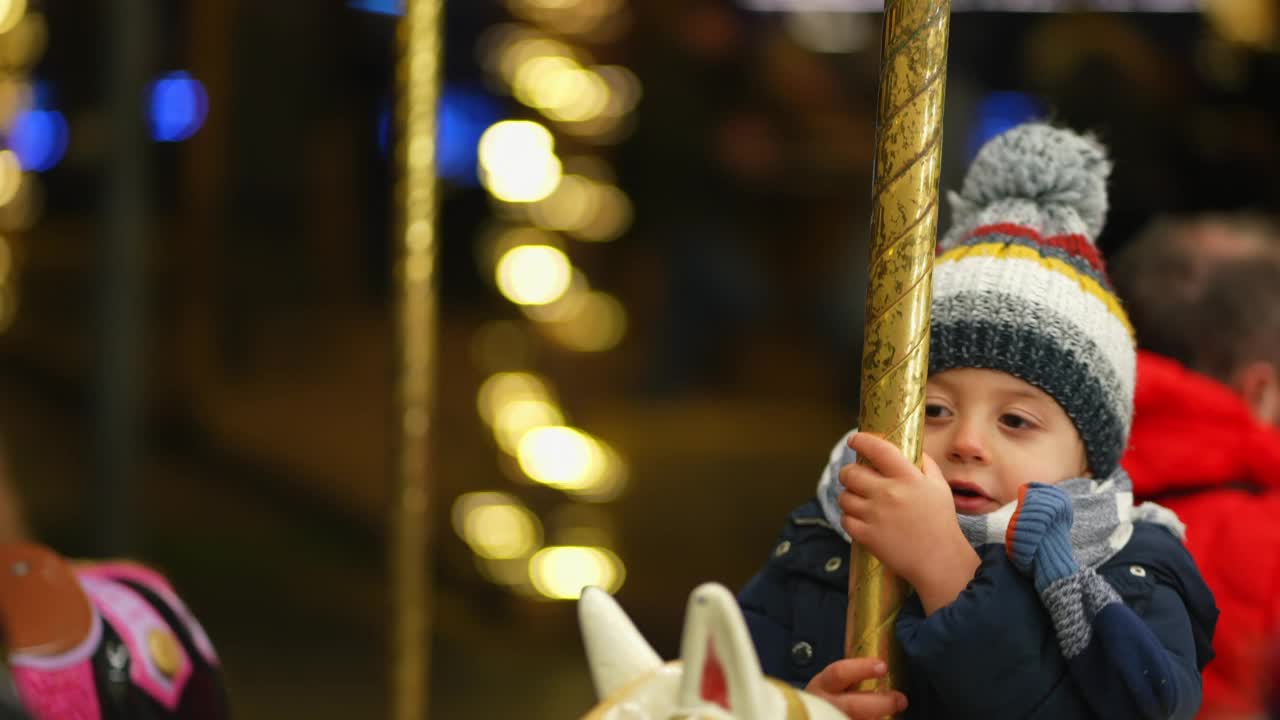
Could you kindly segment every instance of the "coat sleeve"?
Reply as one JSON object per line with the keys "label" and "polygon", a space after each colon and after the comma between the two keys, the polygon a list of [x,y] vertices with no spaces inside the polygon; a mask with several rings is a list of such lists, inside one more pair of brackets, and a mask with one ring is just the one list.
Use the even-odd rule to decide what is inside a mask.
{"label": "coat sleeve", "polygon": [[972,581],[956,600],[926,617],[918,598],[914,595],[903,605],[895,630],[909,665],[908,700],[915,691],[936,696],[950,718],[1092,717],[1092,713],[1073,686],[1066,661],[1058,650],[1053,626],[1031,583],[1013,567],[998,544],[980,548],[981,564]]}
{"label": "coat sleeve", "polygon": [[1051,586],[1044,596],[1060,636],[1063,654],[1070,658],[1068,664],[1075,684],[1099,715],[1154,719],[1192,719],[1199,708],[1201,700],[1201,679],[1196,662],[1196,652],[1189,614],[1178,592],[1167,585],[1155,584],[1147,610],[1141,617],[1122,602],[1112,585],[1091,569]]}
{"label": "coat sleeve", "polygon": [[1200,704],[1200,685],[1189,618],[1179,594],[1169,587],[1157,584],[1142,618],[1124,604],[1107,581],[1090,569],[1051,585],[1043,595],[1011,565],[999,546],[987,546],[982,552],[982,565],[967,589],[954,602],[925,618],[918,600],[904,606],[896,631],[913,671],[938,694],[947,709],[959,717],[1078,717],[1191,718]]}
{"label": "coat sleeve", "polygon": [[785,679],[788,673],[785,661],[786,646],[791,633],[791,596],[787,591],[784,573],[779,568],[769,565],[756,574],[739,593],[738,600],[764,673],[775,678]]}

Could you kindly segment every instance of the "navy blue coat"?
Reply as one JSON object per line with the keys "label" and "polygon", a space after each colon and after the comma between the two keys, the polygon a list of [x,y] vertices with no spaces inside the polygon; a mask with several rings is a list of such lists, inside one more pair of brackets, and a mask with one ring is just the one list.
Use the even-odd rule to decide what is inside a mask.
{"label": "navy blue coat", "polygon": [[[1101,667],[1071,671],[1059,648],[1053,624],[1030,580],[1016,570],[999,544],[978,548],[981,565],[966,590],[953,602],[927,619],[916,596],[906,599],[895,628],[908,663],[904,691],[909,698],[908,718],[1079,718],[1136,716],[1132,699],[1125,698],[1116,678],[1124,674]],[[822,668],[843,656],[847,600],[849,544],[831,528],[815,499],[794,511],[766,566],[743,589],[738,599],[766,674],[802,687]],[[1200,704],[1200,671],[1212,656],[1211,643],[1217,611],[1211,594],[1181,542],[1161,526],[1136,522],[1131,541],[1098,570],[1165,649],[1175,701],[1165,717],[1192,718]],[[1107,648],[1107,661],[1125,656],[1125,648]]]}

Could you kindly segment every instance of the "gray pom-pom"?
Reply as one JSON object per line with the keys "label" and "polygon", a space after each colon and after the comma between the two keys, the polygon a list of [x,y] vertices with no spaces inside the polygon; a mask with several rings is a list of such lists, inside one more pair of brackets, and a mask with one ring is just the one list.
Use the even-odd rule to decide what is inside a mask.
{"label": "gray pom-pom", "polygon": [[1094,241],[1103,228],[1108,207],[1106,181],[1112,167],[1105,147],[1093,138],[1038,122],[1018,126],[988,141],[978,153],[966,176],[961,193],[951,195],[954,231],[997,220],[1007,210],[1009,222],[1026,222],[1031,214],[1039,217],[1040,232],[1054,233],[1081,226],[1090,241]]}

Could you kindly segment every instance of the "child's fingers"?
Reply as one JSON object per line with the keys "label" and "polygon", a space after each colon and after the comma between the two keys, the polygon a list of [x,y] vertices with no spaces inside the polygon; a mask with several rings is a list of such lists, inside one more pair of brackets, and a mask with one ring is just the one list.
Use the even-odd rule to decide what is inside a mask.
{"label": "child's fingers", "polygon": [[887,479],[874,468],[855,464],[851,464],[843,467],[840,471],[838,478],[841,484],[850,492],[865,497],[872,495],[877,488]]}
{"label": "child's fingers", "polygon": [[922,470],[927,478],[946,484],[946,479],[942,472],[934,460],[926,453],[922,453]]}
{"label": "child's fingers", "polygon": [[887,673],[887,665],[880,658],[862,657],[860,658],[847,658],[835,661],[828,665],[810,681],[810,686],[833,694],[849,691],[862,681],[879,677]]}
{"label": "child's fingers", "polygon": [[865,521],[851,515],[846,514],[841,517],[841,525],[844,530],[854,541],[866,545],[869,535],[872,526]]}
{"label": "child's fingers", "polygon": [[919,473],[918,469],[909,461],[898,447],[885,439],[868,433],[859,432],[850,437],[849,447],[878,470],[882,474],[889,477],[908,477]]}
{"label": "child's fingers", "polygon": [[891,716],[904,710],[907,705],[907,698],[900,692],[893,691],[889,692],[859,693],[848,693],[832,698],[827,698],[836,708],[850,718],[855,719],[876,719]]}
{"label": "child's fingers", "polygon": [[847,491],[840,493],[837,499],[837,504],[845,515],[864,520],[867,519],[867,514],[870,508],[870,501],[863,497]]}

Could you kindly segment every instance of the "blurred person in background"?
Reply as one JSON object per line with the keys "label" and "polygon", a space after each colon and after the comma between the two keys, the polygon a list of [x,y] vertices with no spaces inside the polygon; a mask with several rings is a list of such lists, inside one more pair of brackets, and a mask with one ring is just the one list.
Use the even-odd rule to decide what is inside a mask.
{"label": "blurred person in background", "polygon": [[1200,718],[1260,717],[1265,711],[1267,657],[1280,638],[1280,477],[1280,275],[1280,231],[1272,218],[1240,214],[1157,219],[1117,254],[1112,265],[1114,285],[1128,307],[1140,347],[1131,442],[1122,463],[1132,477],[1137,500],[1154,500],[1173,509],[1187,526],[1187,545],[1217,599],[1221,614],[1214,646],[1216,658],[1204,671],[1204,702]]}
{"label": "blurred person in background", "polygon": [[18,495],[10,476],[10,471],[3,445],[0,443],[0,544],[20,540],[26,536],[26,532],[21,505]]}

